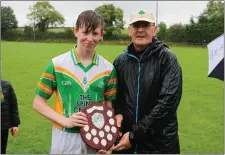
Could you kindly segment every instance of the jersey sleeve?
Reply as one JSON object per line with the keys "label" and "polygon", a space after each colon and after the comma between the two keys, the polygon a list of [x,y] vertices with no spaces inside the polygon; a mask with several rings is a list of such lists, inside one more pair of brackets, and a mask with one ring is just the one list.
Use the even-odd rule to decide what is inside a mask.
{"label": "jersey sleeve", "polygon": [[117,81],[117,77],[115,68],[113,67],[112,71],[109,76],[109,78],[107,82],[106,88],[104,93],[104,97],[106,101],[111,101],[116,99],[116,95]]}
{"label": "jersey sleeve", "polygon": [[56,79],[54,67],[52,60],[48,65],[45,71],[41,76],[40,80],[37,85],[36,90],[35,90],[37,95],[38,95],[45,99],[49,99],[54,92],[55,89],[56,91]]}

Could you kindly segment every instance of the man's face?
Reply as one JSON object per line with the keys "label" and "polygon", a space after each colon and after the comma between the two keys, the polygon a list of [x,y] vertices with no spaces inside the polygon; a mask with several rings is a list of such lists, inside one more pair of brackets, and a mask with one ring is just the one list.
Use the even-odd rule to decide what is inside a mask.
{"label": "man's face", "polygon": [[154,35],[155,37],[155,33],[157,28],[151,23],[144,21],[140,21],[136,22],[132,24],[128,27],[128,33],[131,38],[133,43],[134,43],[134,46],[142,47],[146,47],[151,41],[152,43],[152,39]]}
{"label": "man's face", "polygon": [[87,51],[91,51],[90,52],[94,51],[94,50],[97,45],[99,41],[102,37],[103,35],[102,26],[99,25],[95,30],[91,31],[88,32],[85,27],[85,26],[82,27],[78,29],[75,28],[74,31],[74,33],[77,38],[77,42],[78,46],[79,46],[83,49]]}

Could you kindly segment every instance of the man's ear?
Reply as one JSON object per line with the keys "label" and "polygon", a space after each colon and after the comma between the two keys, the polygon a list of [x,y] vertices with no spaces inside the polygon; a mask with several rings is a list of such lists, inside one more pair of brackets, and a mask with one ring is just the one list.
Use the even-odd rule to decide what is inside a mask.
{"label": "man's ear", "polygon": [[156,27],[158,26],[154,26],[153,31],[153,35],[156,36],[158,28]]}
{"label": "man's ear", "polygon": [[129,25],[128,28],[128,35],[131,36],[130,33],[131,33],[130,30],[131,32],[131,27]]}

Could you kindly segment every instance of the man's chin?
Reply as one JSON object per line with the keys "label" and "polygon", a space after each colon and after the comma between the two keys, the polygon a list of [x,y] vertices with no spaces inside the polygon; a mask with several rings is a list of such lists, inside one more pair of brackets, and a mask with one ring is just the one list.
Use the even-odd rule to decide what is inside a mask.
{"label": "man's chin", "polygon": [[146,42],[135,42],[134,44],[137,46],[144,47],[142,46],[147,46],[149,44]]}

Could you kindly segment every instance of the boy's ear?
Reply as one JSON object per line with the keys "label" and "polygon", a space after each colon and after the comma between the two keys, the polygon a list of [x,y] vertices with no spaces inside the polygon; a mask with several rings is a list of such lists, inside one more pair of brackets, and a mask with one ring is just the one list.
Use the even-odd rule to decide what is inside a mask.
{"label": "boy's ear", "polygon": [[102,30],[100,36],[101,34],[101,37],[99,41],[103,41],[103,37],[104,33]]}
{"label": "boy's ear", "polygon": [[101,38],[104,34],[104,31],[101,31]]}
{"label": "boy's ear", "polygon": [[78,34],[78,32],[79,30],[76,28],[74,28],[74,34],[76,38]]}

